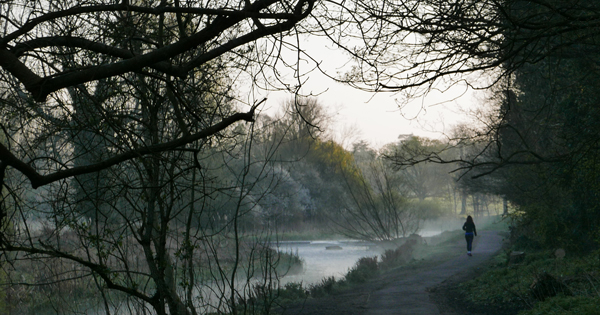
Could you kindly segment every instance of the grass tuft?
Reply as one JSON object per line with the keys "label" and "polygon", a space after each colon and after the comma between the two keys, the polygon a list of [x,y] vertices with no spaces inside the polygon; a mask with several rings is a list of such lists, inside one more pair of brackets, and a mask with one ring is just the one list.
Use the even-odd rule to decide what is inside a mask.
{"label": "grass tuft", "polygon": [[[521,264],[508,264],[508,254],[501,254],[492,260],[492,266],[489,271],[474,279],[459,285],[459,289],[463,292],[467,302],[482,306],[489,306],[493,308],[502,308],[506,307],[526,309],[519,315],[550,314],[599,314],[600,284],[600,267],[599,252],[578,256],[572,256],[561,259],[554,258],[553,251],[542,250],[533,252],[526,252],[526,258]],[[567,287],[574,296],[565,296],[561,294],[538,301],[532,292],[533,285],[540,274],[549,274],[562,285]]]}

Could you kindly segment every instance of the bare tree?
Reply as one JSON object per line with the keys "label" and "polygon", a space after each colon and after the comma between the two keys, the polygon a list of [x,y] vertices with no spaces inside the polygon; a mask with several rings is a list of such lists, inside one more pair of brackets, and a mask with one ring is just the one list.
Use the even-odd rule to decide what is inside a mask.
{"label": "bare tree", "polygon": [[[21,1],[7,1],[2,4],[3,11],[8,13],[2,41],[2,68],[17,78],[37,101],[44,101],[49,94],[67,87],[151,68],[161,73],[182,78],[187,77],[193,69],[223,54],[252,42],[259,38],[282,33],[291,29],[311,12],[315,1],[282,2],[277,0],[268,0],[249,2],[214,3],[212,8],[196,1],[152,1],[148,2],[126,1],[114,4],[106,4],[99,1],[73,3],[60,1],[41,2]],[[90,64],[76,69],[62,69],[51,64],[52,56],[60,46],[79,48],[81,53],[92,53],[115,57],[116,60]],[[106,27],[118,28],[123,26],[132,27],[136,32],[124,32],[120,38],[106,37]],[[143,24],[153,17],[159,18],[158,29],[149,29]],[[163,36],[158,40],[151,40],[151,34],[156,31]],[[174,27],[164,28],[165,23],[170,23]],[[188,51],[193,53],[182,58]],[[130,49],[137,46],[141,49]]]}
{"label": "bare tree", "polygon": [[[0,66],[11,75],[37,100],[46,100],[48,96],[57,97],[62,88],[136,72],[153,71],[172,77],[182,78],[210,60],[227,56],[231,65],[249,72],[256,78],[265,74],[265,66],[278,64],[281,54],[277,47],[290,47],[309,59],[300,46],[284,37],[288,33],[324,35],[357,62],[353,70],[336,79],[370,90],[422,94],[435,86],[442,78],[451,83],[465,80],[462,74],[486,72],[487,80],[474,79],[468,82],[495,82],[496,75],[508,74],[523,64],[535,62],[548,56],[559,55],[565,58],[576,56],[567,47],[580,47],[578,55],[595,46],[597,15],[594,5],[578,5],[543,1],[535,6],[527,6],[526,1],[512,0],[507,2],[462,0],[452,1],[372,1],[332,2],[265,0],[263,1],[214,3],[214,7],[191,1],[121,2],[117,4],[86,2],[79,3],[15,1],[7,1],[2,4],[2,11],[7,12],[1,50]],[[11,165],[28,176],[34,187],[76,174],[98,170],[101,166],[40,173],[3,146],[1,150],[4,165]],[[55,65],[56,56],[65,47],[76,49],[78,59],[85,60],[79,67],[67,68]],[[158,149],[164,150],[214,134],[214,128],[204,132],[167,141]],[[125,152],[102,165],[113,165],[136,154],[150,152],[138,150],[135,154]],[[250,118],[240,114],[214,127],[219,130],[232,121]],[[108,28],[136,31],[121,32],[118,38],[107,35]],[[300,78],[303,74],[298,63],[284,63],[291,66]],[[271,40],[273,45],[261,46],[260,38]],[[152,18],[159,20],[151,28],[147,28],[147,21]],[[155,33],[162,37],[158,40],[151,37]],[[258,65],[258,70],[249,69]]]}
{"label": "bare tree", "polygon": [[[5,265],[15,302],[32,302],[16,298],[23,286],[36,286],[34,300],[62,313],[87,311],[122,312],[127,308],[132,312],[149,310],[158,314],[194,314],[205,309],[234,313],[244,310],[238,306],[253,290],[248,275],[264,269],[268,278],[277,257],[266,246],[241,241],[242,223],[252,217],[260,194],[252,193],[253,183],[263,177],[259,167],[251,181],[247,175],[254,162],[250,157],[251,130],[237,122],[252,122],[258,101],[246,112],[238,112],[232,101],[235,96],[229,75],[223,68],[247,70],[238,65],[252,48],[239,48],[269,34],[284,33],[310,12],[312,1],[279,6],[275,0],[214,9],[200,8],[193,2],[128,3],[113,4],[93,3],[8,1],[0,5],[6,16],[2,53],[6,61],[2,63],[2,119],[3,141],[0,148],[3,226],[1,247],[9,264]],[[101,293],[101,303],[87,295],[94,291]],[[86,303],[71,303],[68,296]],[[38,191],[25,188],[26,181]],[[229,51],[231,58],[221,57]],[[212,293],[202,293],[207,287]]]}
{"label": "bare tree", "polygon": [[[231,53],[232,69],[237,62],[244,64],[245,49],[253,50],[252,46],[244,48],[259,38],[275,34],[284,34],[311,12],[313,1],[290,3],[269,0],[250,3],[240,2],[208,8],[194,1],[162,1],[154,3],[122,1],[119,5],[89,2],[76,3],[56,1],[45,3],[26,1],[9,1],[2,4],[2,10],[7,13],[2,42],[0,67],[4,69],[5,82],[10,82],[18,88],[24,87],[36,101],[46,101],[51,94],[54,99],[41,106],[48,116],[69,115],[68,108],[56,107],[50,104],[60,103],[62,98],[61,89],[85,84],[92,89],[102,79],[116,80],[126,74],[134,72],[161,76],[167,84],[173,78],[185,78],[195,74],[199,67],[227,53]],[[178,112],[180,133],[151,147],[147,146],[120,152],[91,165],[68,167],[58,170],[38,170],[7,146],[1,145],[2,169],[11,166],[29,178],[34,188],[62,179],[81,174],[95,172],[138,156],[172,149],[213,135],[237,121],[253,119],[254,107],[246,113],[235,113],[214,121],[203,129],[190,134],[187,118],[195,116],[189,108],[173,108]],[[67,67],[60,62],[67,47],[78,64]],[[29,110],[29,100],[21,110],[16,103],[11,106],[15,111]],[[117,84],[136,84],[125,79]]]}
{"label": "bare tree", "polygon": [[365,240],[386,241],[408,236],[418,231],[422,220],[419,212],[407,200],[403,181],[392,165],[380,156],[374,157],[351,167],[347,166],[341,170],[346,181],[344,191],[345,198],[339,210],[330,214],[331,221],[336,229],[341,233],[350,237]]}
{"label": "bare tree", "polygon": [[[247,128],[238,129],[213,138],[213,143],[204,142],[124,162],[105,170],[93,189],[88,190],[76,185],[78,177],[46,185],[34,196],[11,175],[6,186],[20,189],[9,194],[20,205],[17,211],[11,211],[16,230],[4,229],[2,248],[10,265],[5,265],[14,303],[23,303],[16,311],[27,311],[27,306],[46,305],[62,313],[90,311],[111,313],[148,311],[160,314],[192,314],[208,311],[231,313],[245,313],[250,306],[245,300],[253,295],[257,279],[265,279],[263,290],[273,289],[277,276],[275,269],[279,258],[265,244],[269,232],[259,228],[248,242],[241,238],[250,236],[243,226],[254,219],[263,190],[254,191],[257,181],[273,182],[265,170],[268,165],[268,154],[258,161],[250,152],[254,136]],[[159,103],[165,101],[162,94],[148,91],[158,82],[144,78],[146,84],[138,86],[139,106],[143,108],[137,120],[140,138],[150,145],[174,130],[175,120],[168,117],[174,113],[157,111]],[[17,297],[25,286],[31,287],[31,300]],[[70,158],[69,150],[56,157]],[[93,298],[95,290],[101,293],[101,299]],[[65,296],[76,298],[78,303],[66,300]],[[97,190],[103,191],[102,197],[98,197]]]}
{"label": "bare tree", "polygon": [[[218,186],[215,173],[205,173],[202,156],[222,157],[217,169],[233,171],[227,166],[234,149],[214,153],[214,148],[233,148],[247,129],[239,122],[253,122],[258,100],[244,111],[232,104],[235,88],[233,78],[250,77],[256,86],[297,91],[307,71],[300,67],[306,59],[325,72],[324,68],[300,46],[302,36],[311,34],[326,37],[355,61],[352,69],[336,79],[370,91],[407,92],[410,96],[425,93],[444,78],[451,84],[465,79],[458,75],[492,73],[484,82],[492,82],[526,63],[533,63],[555,54],[568,58],[596,49],[598,16],[595,4],[537,1],[533,7],[523,0],[497,1],[456,0],[400,1],[359,0],[355,1],[275,0],[212,1],[41,1],[11,0],[0,3],[2,30],[0,41],[2,141],[0,145],[1,248],[14,263],[26,258],[39,270],[49,270],[55,274],[42,276],[31,283],[64,284],[86,278],[102,292],[107,314],[112,311],[108,302],[123,296],[161,314],[195,313],[195,288],[189,283],[177,283],[179,267],[184,267],[186,279],[192,281],[196,246],[203,246],[209,254],[219,255],[228,237],[233,236],[232,266],[240,267],[240,218],[252,213],[255,196],[248,192],[250,161],[241,153],[243,168]],[[235,271],[228,273],[220,265],[214,269],[228,298],[224,302],[231,312],[236,313]],[[476,154],[463,166],[489,165],[491,170],[506,163],[481,159],[484,154]],[[277,66],[282,64],[295,75],[295,82],[286,82]],[[370,186],[365,183],[358,202],[372,202]],[[418,158],[444,163],[449,161],[437,153]],[[47,219],[46,227],[33,227],[32,215]],[[291,63],[284,59],[285,49],[296,52]],[[489,141],[495,136],[492,132],[478,136]],[[140,265],[129,258],[144,256]],[[396,203],[396,198],[381,200],[385,204]],[[381,181],[382,194],[389,183]],[[95,215],[84,215],[90,207]],[[25,189],[25,183],[37,190]],[[480,152],[493,147],[488,144]]]}

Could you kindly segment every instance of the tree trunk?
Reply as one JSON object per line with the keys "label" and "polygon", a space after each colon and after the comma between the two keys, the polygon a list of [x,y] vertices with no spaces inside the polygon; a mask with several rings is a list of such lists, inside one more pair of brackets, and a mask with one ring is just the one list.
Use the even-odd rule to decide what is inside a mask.
{"label": "tree trunk", "polygon": [[467,201],[468,194],[464,191],[462,191],[461,195],[462,199],[461,210],[460,214],[462,215],[466,215]]}
{"label": "tree trunk", "polygon": [[473,194],[475,195],[472,195],[473,207],[473,213],[474,217],[478,217],[480,213],[479,204],[479,198],[477,194]]}

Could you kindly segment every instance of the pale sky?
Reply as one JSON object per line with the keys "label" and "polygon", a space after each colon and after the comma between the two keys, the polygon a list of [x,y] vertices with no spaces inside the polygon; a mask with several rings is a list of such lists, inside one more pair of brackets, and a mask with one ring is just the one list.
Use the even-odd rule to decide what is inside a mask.
{"label": "pale sky", "polygon": [[[333,116],[336,123],[332,128],[336,130],[338,142],[347,141],[366,140],[375,148],[379,148],[385,144],[397,141],[399,135],[413,134],[430,138],[444,139],[444,133],[448,134],[454,125],[460,122],[468,122],[470,117],[465,112],[477,104],[478,100],[475,93],[469,90],[466,94],[464,87],[456,87],[444,93],[434,91],[424,98],[417,99],[400,109],[395,99],[400,96],[389,93],[368,93],[333,81],[318,73],[313,73],[302,90],[302,94],[317,94],[319,102],[327,108]],[[283,104],[291,98],[290,94],[281,92],[265,94],[268,98],[264,108],[267,113],[276,113]],[[344,131],[350,129],[358,130],[358,136],[353,139],[342,139]]]}
{"label": "pale sky", "polygon": [[[414,100],[401,110],[396,99],[401,96],[390,93],[368,93],[336,82],[317,71],[313,71],[308,76],[308,80],[303,86],[301,91],[302,95],[318,95],[316,99],[328,109],[337,123],[333,128],[337,132],[336,140],[341,143],[349,141],[343,137],[344,130],[351,128],[357,130],[359,135],[350,141],[366,140],[375,148],[379,148],[385,144],[397,141],[399,135],[413,134],[431,138],[444,138],[444,133],[449,133],[454,125],[461,122],[468,122],[470,117],[464,113],[478,105],[477,94],[463,86],[457,86],[444,93],[433,91],[427,97]],[[312,57],[321,62],[321,67],[331,73],[342,72],[347,66],[347,59],[339,50],[330,47],[330,43],[318,40],[311,39],[305,42],[303,47]],[[262,92],[262,96],[267,97],[267,101],[263,108],[268,114],[275,114],[284,103],[290,99],[291,94],[282,92]],[[315,66],[306,62],[306,69],[310,69]],[[350,143],[342,143],[348,148]]]}

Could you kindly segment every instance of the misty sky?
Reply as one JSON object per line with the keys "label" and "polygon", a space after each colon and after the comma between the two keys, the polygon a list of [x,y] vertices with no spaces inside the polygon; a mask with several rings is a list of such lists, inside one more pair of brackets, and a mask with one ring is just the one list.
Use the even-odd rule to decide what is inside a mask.
{"label": "misty sky", "polygon": [[[301,92],[305,95],[318,95],[318,100],[326,106],[337,122],[335,126],[336,140],[346,146],[358,140],[365,140],[369,142],[376,148],[388,143],[395,142],[399,135],[412,134],[426,137],[443,139],[445,134],[451,131],[452,126],[460,122],[467,122],[470,118],[464,113],[474,107],[478,102],[479,95],[471,91],[467,92],[465,86],[458,86],[446,92],[433,91],[425,98],[416,99],[400,110],[396,100],[402,96],[391,93],[380,93],[376,95],[341,84],[335,82],[318,71],[314,71],[309,74]],[[310,39],[303,47],[314,59],[321,62],[321,67],[332,74],[344,72],[344,68],[348,66],[347,59],[340,51],[332,48],[325,42],[318,40]],[[283,103],[290,98],[290,94],[282,92],[265,92],[261,94],[268,98],[264,110],[270,114],[276,113]],[[351,140],[346,135],[348,129],[359,130]],[[315,66],[307,63],[307,69]]]}
{"label": "misty sky", "polygon": [[[333,82],[325,78],[311,78],[303,89],[304,93],[319,94],[318,98],[334,115],[337,122],[335,128],[339,137],[343,137],[342,133],[349,128],[361,130],[357,138],[366,140],[377,148],[385,144],[396,141],[399,135],[412,134],[433,138],[443,138],[444,133],[449,133],[453,125],[461,121],[465,122],[470,118],[463,112],[477,103],[476,97],[470,92],[457,99],[466,90],[462,87],[458,87],[445,93],[431,92],[428,97],[415,100],[401,110],[395,100],[399,96],[389,93],[379,93],[375,95]],[[277,109],[285,100],[289,98],[289,94],[281,93],[270,93],[267,105],[270,111]],[[322,87],[328,87],[327,91]]]}

